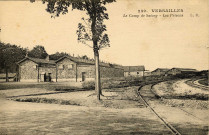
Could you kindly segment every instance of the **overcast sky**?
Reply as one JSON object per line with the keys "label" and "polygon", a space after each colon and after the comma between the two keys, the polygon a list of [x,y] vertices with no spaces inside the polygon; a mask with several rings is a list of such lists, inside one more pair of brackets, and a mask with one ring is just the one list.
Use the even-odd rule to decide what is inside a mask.
{"label": "overcast sky", "polygon": [[[208,39],[209,35],[208,31],[209,25],[208,21],[209,5],[207,0],[189,0],[185,2],[182,0],[152,0],[148,1],[142,0],[121,0],[107,6],[110,19],[104,22],[107,26],[111,47],[100,51],[100,58],[103,60],[123,65],[145,65],[146,69],[151,70],[158,68],[170,68],[174,67],[191,68],[195,68],[199,70],[208,69]],[[0,39],[2,42],[15,44],[31,49],[36,45],[43,45],[48,53],[51,54],[58,51],[78,55],[87,55],[93,58],[93,53],[92,49],[78,42],[76,32],[78,24],[81,20],[81,16],[85,16],[85,12],[77,11],[71,11],[66,15],[62,15],[58,18],[53,19],[45,10],[46,6],[40,2],[31,3],[28,1],[0,1],[0,28],[1,26]],[[151,9],[157,9],[160,8],[167,8],[184,9],[183,13],[184,17],[169,18],[158,17],[160,18],[145,18],[123,17],[123,14],[137,14],[138,9],[145,9],[149,11],[147,14],[151,14]],[[190,14],[198,14],[199,17],[190,17]]]}

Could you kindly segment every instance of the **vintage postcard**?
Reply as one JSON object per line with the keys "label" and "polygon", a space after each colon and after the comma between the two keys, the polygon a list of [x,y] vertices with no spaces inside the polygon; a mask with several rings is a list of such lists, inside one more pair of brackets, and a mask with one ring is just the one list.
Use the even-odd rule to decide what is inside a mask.
{"label": "vintage postcard", "polygon": [[0,134],[5,135],[110,135],[168,135],[172,134],[179,135],[208,135],[208,104],[209,88],[208,84],[209,52],[209,0],[203,0],[86,0],[0,0]]}

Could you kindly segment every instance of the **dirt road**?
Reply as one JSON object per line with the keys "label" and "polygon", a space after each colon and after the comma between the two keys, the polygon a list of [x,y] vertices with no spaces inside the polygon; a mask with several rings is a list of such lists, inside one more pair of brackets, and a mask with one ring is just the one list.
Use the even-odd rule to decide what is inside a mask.
{"label": "dirt road", "polygon": [[[105,96],[102,101],[103,107],[78,106],[74,105],[63,105],[53,104],[20,102],[9,100],[1,99],[0,122],[0,133],[3,134],[25,135],[32,134],[30,135],[43,134],[53,135],[62,134],[74,134],[76,135],[81,134],[88,135],[111,134],[144,134],[148,135],[165,134],[170,134],[170,132],[157,117],[154,116],[147,108],[143,106],[138,101],[134,101],[131,97],[136,96],[134,89],[129,88],[127,91],[120,91],[123,89],[120,89],[116,92],[104,92]],[[88,92],[76,92],[72,95],[76,96],[92,92],[93,91]],[[118,94],[118,97],[113,95]],[[116,108],[122,108],[120,109],[114,109]]]}

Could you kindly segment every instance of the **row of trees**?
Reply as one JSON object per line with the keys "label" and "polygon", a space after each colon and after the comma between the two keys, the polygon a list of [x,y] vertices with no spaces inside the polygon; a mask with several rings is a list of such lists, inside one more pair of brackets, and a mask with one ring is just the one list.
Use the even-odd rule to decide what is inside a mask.
{"label": "row of trees", "polygon": [[[15,45],[14,45],[7,43],[0,42],[0,73],[4,73],[8,74],[9,73],[15,73],[17,69],[17,67],[16,63],[24,58],[25,58],[26,54],[30,57],[36,58],[45,59],[48,54],[45,49],[44,46],[38,45],[37,45],[31,50],[27,49],[29,48],[25,48]],[[68,55],[70,55],[64,52],[56,52],[56,53],[49,55],[50,59],[52,60],[56,60],[64,56]],[[85,55],[83,56],[79,57],[85,59],[90,59]]]}
{"label": "row of trees", "polygon": [[0,42],[0,70],[1,74],[3,72],[9,73],[7,72],[15,72],[16,70],[16,66],[15,62],[16,62],[24,58],[26,54],[27,50],[26,48],[23,48],[19,46],[15,45],[7,44]]}

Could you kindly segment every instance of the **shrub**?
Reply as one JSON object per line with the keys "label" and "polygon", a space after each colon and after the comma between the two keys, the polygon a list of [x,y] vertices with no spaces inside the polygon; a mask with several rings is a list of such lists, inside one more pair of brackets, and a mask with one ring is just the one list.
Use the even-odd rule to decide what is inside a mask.
{"label": "shrub", "polygon": [[[101,80],[101,87],[104,89],[105,88],[109,89],[107,88],[117,88],[126,87],[135,86],[139,86],[147,84],[152,84],[163,81],[168,80],[173,78],[174,77],[158,76],[153,76],[141,77],[127,76],[129,77],[119,78],[106,78]],[[95,84],[94,80],[92,81],[86,81],[82,83],[83,88],[86,89],[95,89]]]}
{"label": "shrub", "polygon": [[95,81],[85,81],[82,83],[82,87],[85,89],[95,89]]}

